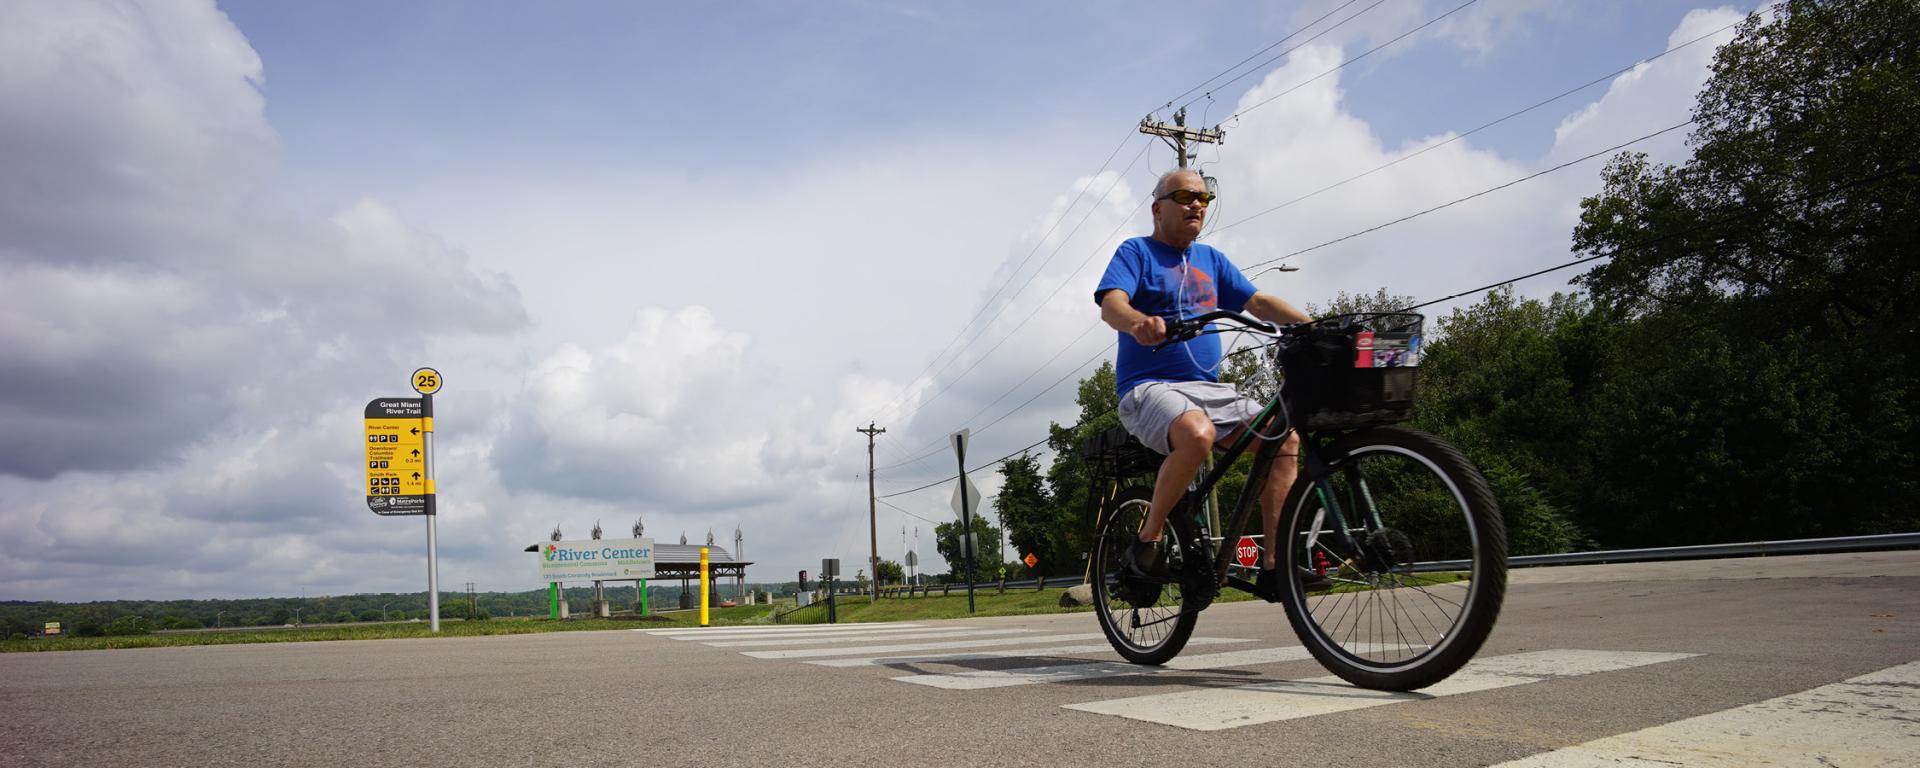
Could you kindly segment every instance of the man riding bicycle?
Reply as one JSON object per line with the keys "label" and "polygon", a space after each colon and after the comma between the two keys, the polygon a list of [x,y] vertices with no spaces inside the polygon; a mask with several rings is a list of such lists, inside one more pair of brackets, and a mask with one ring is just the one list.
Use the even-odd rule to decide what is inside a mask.
{"label": "man riding bicycle", "polygon": [[[1151,236],[1130,238],[1119,246],[1093,295],[1104,322],[1119,332],[1116,372],[1120,419],[1124,428],[1143,444],[1166,457],[1158,470],[1148,517],[1122,561],[1129,577],[1162,583],[1170,577],[1159,543],[1166,520],[1213,448],[1231,444],[1262,407],[1218,379],[1222,353],[1218,336],[1205,335],[1155,351],[1151,348],[1168,339],[1164,316],[1189,317],[1216,309],[1241,310],[1272,323],[1303,323],[1311,318],[1280,298],[1258,290],[1217,248],[1197,243],[1213,196],[1200,174],[1182,168],[1161,176],[1153,191]],[[1279,601],[1284,585],[1277,571],[1275,545],[1283,504],[1297,474],[1298,434],[1289,430],[1260,495],[1265,541],[1257,584],[1260,595],[1270,602]],[[1325,580],[1308,572],[1309,589],[1323,587]]]}

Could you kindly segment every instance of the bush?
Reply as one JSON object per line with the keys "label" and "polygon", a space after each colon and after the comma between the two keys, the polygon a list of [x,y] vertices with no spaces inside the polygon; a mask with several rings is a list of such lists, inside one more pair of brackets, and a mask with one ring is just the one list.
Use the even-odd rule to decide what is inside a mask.
{"label": "bush", "polygon": [[152,630],[152,623],[145,618],[138,616],[126,616],[114,620],[104,627],[103,633],[107,636],[121,636],[144,635],[150,634]]}

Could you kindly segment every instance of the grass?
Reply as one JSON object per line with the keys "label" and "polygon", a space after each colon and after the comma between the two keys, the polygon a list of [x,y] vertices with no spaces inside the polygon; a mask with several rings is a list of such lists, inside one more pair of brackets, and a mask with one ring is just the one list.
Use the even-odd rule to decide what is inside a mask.
{"label": "grass", "polygon": [[[430,632],[428,622],[390,623],[250,631],[189,632],[176,634],[81,638],[77,637],[0,641],[0,652],[60,651],[232,644],[482,636],[564,631],[678,628],[698,626],[698,611],[677,611],[643,618],[626,614],[609,619],[495,619],[484,621],[444,621],[439,635]],[[1090,612],[1092,607],[1060,607],[1062,588],[1009,590],[1004,593],[988,588],[975,590],[974,610],[969,613],[966,592],[957,589],[952,595],[905,598],[885,598],[873,603],[865,596],[836,597],[836,619],[840,623],[952,619],[975,617]],[[710,609],[709,620],[711,626],[819,624],[827,622],[825,603],[793,610],[790,602],[782,606],[757,605]],[[1463,580],[1465,573],[1420,574],[1424,585]],[[1238,590],[1225,589],[1215,602],[1237,602],[1256,598]],[[1341,584],[1333,592],[1363,591],[1366,586]]]}
{"label": "grass", "polygon": [[[266,629],[255,631],[218,631],[106,637],[66,637],[0,641],[0,652],[21,652],[113,649],[233,644],[425,638],[524,634],[545,632],[698,627],[698,611],[678,611],[649,617],[621,616],[609,619],[495,619],[484,621],[443,621],[440,634],[431,633],[429,622],[401,622],[300,629]],[[773,606],[757,605],[710,609],[709,625],[746,625],[771,623]]]}

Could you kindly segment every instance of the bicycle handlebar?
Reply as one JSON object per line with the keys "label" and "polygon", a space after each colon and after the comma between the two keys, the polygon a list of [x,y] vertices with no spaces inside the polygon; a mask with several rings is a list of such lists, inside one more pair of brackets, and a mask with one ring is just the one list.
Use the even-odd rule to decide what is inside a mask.
{"label": "bicycle handlebar", "polygon": [[1293,331],[1305,324],[1276,325],[1244,313],[1225,310],[1215,310],[1188,318],[1166,316],[1167,339],[1151,349],[1156,352],[1172,344],[1190,340],[1205,332],[1208,325],[1218,320],[1230,320],[1242,326],[1239,330],[1251,331],[1270,336],[1279,336]]}

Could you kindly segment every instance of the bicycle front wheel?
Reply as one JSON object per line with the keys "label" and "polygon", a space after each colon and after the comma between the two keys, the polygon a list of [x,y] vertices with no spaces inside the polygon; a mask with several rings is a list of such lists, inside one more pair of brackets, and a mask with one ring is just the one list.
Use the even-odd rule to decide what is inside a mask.
{"label": "bicycle front wheel", "polygon": [[1328,449],[1328,472],[1316,481],[1297,483],[1289,494],[1281,541],[1286,542],[1281,566],[1323,573],[1332,583],[1331,589],[1309,594],[1297,578],[1286,592],[1289,621],[1305,646],[1328,669],[1349,682],[1367,688],[1402,691],[1418,689],[1445,679],[1472,658],[1491,631],[1503,601],[1507,569],[1505,524],[1484,478],[1457,449],[1429,434],[1403,427],[1374,427],[1339,438]]}
{"label": "bicycle front wheel", "polygon": [[[1149,486],[1125,489],[1105,508],[1093,552],[1093,584],[1095,611],[1103,631],[1116,651],[1133,664],[1160,665],[1172,659],[1184,648],[1197,622],[1197,614],[1187,611],[1184,593],[1177,579],[1168,584],[1142,583],[1126,577],[1120,565],[1130,542],[1136,539],[1149,511],[1152,490]],[[1178,534],[1175,527],[1180,524],[1178,515],[1171,515],[1162,537],[1164,557],[1173,573],[1180,573],[1187,555],[1180,543],[1188,538]]]}

